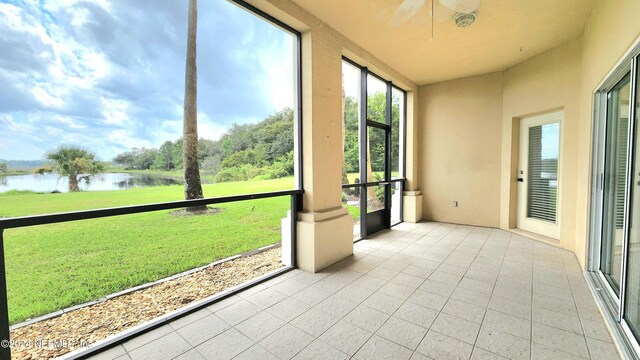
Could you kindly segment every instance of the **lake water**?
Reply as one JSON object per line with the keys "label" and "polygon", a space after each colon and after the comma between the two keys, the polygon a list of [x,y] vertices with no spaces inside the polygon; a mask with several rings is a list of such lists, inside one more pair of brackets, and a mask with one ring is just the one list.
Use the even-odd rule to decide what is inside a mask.
{"label": "lake water", "polygon": [[[121,173],[103,173],[93,177],[89,185],[87,185],[83,182],[80,183],[81,190],[88,191],[121,190],[133,188],[170,185],[181,185],[183,181],[156,175]],[[55,190],[62,192],[68,192],[68,179],[55,174],[28,174],[24,175],[16,175],[0,176],[0,193],[12,190],[28,190],[38,192],[45,192],[49,193]]]}

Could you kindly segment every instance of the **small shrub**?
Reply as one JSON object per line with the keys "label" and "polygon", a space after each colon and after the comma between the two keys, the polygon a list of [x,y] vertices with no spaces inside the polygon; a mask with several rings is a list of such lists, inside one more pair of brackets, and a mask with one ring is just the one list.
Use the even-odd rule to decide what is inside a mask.
{"label": "small shrub", "polygon": [[224,168],[221,169],[215,177],[215,181],[218,182],[246,181],[254,178],[262,174],[264,169],[258,168],[250,164],[243,164],[243,165]]}

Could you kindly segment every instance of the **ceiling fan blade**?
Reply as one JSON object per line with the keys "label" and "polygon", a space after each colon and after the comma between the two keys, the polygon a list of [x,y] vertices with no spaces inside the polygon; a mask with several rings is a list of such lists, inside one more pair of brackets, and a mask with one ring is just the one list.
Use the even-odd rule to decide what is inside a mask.
{"label": "ceiling fan blade", "polygon": [[456,12],[470,13],[479,9],[482,0],[438,0],[443,6],[452,10]]}
{"label": "ceiling fan blade", "polygon": [[430,19],[430,12],[427,12],[425,8],[423,6],[423,10],[419,12],[414,16],[410,19],[410,22],[414,28],[420,28],[427,25],[431,20]]}
{"label": "ceiling fan blade", "polygon": [[422,8],[426,0],[404,0],[402,3],[394,13],[393,16],[393,22],[395,26],[402,25],[418,13]]}

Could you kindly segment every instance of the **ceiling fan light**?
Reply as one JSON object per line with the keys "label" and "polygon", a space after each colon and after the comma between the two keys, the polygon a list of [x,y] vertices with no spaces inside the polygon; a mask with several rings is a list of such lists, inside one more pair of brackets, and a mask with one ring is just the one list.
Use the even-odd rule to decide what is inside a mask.
{"label": "ceiling fan light", "polygon": [[469,13],[462,12],[458,12],[454,14],[453,18],[455,23],[457,27],[462,28],[467,27],[474,23],[477,17],[478,13],[478,11],[474,11]]}
{"label": "ceiling fan light", "polygon": [[481,0],[439,0],[440,4],[456,12],[469,13],[478,10],[481,4]]}

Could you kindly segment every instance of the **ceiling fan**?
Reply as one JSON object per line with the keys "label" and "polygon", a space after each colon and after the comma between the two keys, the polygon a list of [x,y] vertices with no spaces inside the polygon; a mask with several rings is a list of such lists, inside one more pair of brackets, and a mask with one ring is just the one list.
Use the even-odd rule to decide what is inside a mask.
{"label": "ceiling fan", "polygon": [[393,13],[392,18],[395,26],[399,26],[412,19],[418,23],[422,22],[420,17],[424,17],[424,13],[427,7],[430,6],[431,28],[431,38],[433,41],[433,25],[435,21],[446,21],[452,18],[457,27],[466,27],[471,25],[477,18],[481,0],[403,0],[399,7]]}

